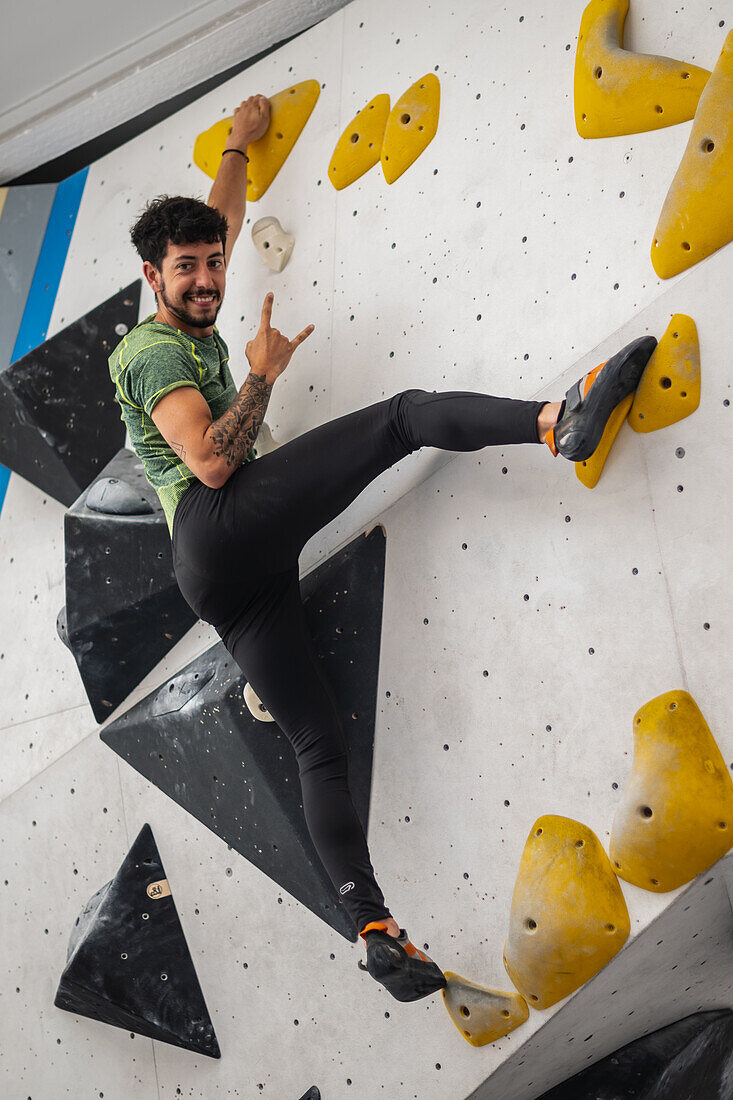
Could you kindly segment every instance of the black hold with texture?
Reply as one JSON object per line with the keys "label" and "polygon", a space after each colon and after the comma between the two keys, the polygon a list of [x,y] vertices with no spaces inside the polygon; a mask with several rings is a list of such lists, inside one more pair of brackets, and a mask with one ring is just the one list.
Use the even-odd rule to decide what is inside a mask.
{"label": "black hold with texture", "polygon": [[130,451],[123,448],[65,514],[66,586],[65,628],[60,614],[58,632],[73,653],[96,721],[103,722],[139,682],[194,624],[197,618],[181,596],[173,571],[170,536],[156,491],[147,482],[141,461]]}
{"label": "black hold with texture", "polygon": [[[243,701],[244,676],[221,642],[212,647],[99,733],[103,741],[149,780],[348,940],[358,935],[318,857],[306,827],[295,753],[276,723],[265,724],[253,718]],[[369,812],[384,581],[385,535],[381,527],[355,540],[300,582],[315,648],[334,691],[350,750],[350,784],[356,809],[366,832]]]}
{"label": "black hold with texture", "polygon": [[166,875],[150,826],[144,825],[116,875],[89,900],[76,921],[69,942],[66,965],[54,1001],[56,1007],[214,1058],[220,1058],[219,1046],[173,900],[165,891]]}
{"label": "black hold with texture", "polygon": [[106,360],[120,340],[120,325],[127,330],[137,325],[141,282],[137,280],[9,366],[0,369],[0,462],[66,506],[70,506],[125,442],[125,432]]}
{"label": "black hold with texture", "polygon": [[726,1009],[701,1012],[686,1017],[636,1040],[543,1094],[538,1100],[665,1100],[731,1100],[733,1076],[733,1011]]}

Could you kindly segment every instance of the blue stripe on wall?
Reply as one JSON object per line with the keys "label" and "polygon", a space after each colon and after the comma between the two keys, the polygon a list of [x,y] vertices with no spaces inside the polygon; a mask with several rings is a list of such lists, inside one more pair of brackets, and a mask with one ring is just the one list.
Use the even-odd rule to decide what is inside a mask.
{"label": "blue stripe on wall", "polygon": [[[87,167],[59,184],[54,201],[11,358],[11,364],[45,341],[49,324],[89,169]],[[3,504],[9,480],[10,471],[0,465],[0,511]]]}
{"label": "blue stripe on wall", "polygon": [[12,363],[45,341],[50,320],[89,169],[85,168],[59,184],[51,211],[39,258],[36,267],[12,356]]}

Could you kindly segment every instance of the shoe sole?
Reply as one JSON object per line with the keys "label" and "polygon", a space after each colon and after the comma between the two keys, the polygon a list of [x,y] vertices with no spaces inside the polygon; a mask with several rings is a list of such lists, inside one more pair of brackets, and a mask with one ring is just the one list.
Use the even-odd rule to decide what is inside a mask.
{"label": "shoe sole", "polygon": [[426,997],[447,985],[446,979],[437,964],[409,957],[402,948],[385,943],[370,943],[367,957],[367,968],[370,975],[384,986],[393,997],[402,1002],[410,1002]]}
{"label": "shoe sole", "polygon": [[554,438],[557,451],[571,461],[585,461],[594,453],[599,444],[611,413],[626,396],[635,391],[647,364],[657,345],[656,337],[644,336],[628,344],[605,363],[579,407],[563,419],[562,425],[555,428]]}

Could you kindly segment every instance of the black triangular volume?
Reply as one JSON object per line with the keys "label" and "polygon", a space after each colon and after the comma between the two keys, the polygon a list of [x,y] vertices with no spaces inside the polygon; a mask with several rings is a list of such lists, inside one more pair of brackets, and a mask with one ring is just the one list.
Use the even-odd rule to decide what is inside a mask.
{"label": "black triangular volume", "polygon": [[125,333],[138,322],[141,281],[137,280],[12,364],[0,370],[0,462],[66,506],[70,506],[125,442],[125,432],[106,360]]}
{"label": "black triangular volume", "polygon": [[733,1078],[733,1010],[703,1011],[686,1017],[636,1040],[543,1094],[538,1100],[619,1100],[626,1097],[645,1100],[731,1100],[730,1083]]}
{"label": "black triangular volume", "polygon": [[311,1087],[299,1100],[321,1100],[321,1094],[319,1089],[315,1086],[311,1086]]}
{"label": "black triangular volume", "polygon": [[[303,812],[298,770],[293,749],[275,723],[264,725],[252,716],[243,701],[244,676],[220,642],[100,732],[102,740],[150,781],[347,939],[356,940],[358,933],[329,880],[309,836]],[[358,538],[307,577],[301,586],[313,642],[336,698],[350,750],[350,779],[355,807],[366,833],[369,811],[384,580],[385,536],[380,526],[365,537]]]}
{"label": "black triangular volume", "polygon": [[146,480],[141,461],[130,451],[123,448],[65,514],[64,526],[66,563],[66,605],[59,618],[59,633],[74,655],[95,718],[100,724],[194,624],[197,618],[181,595],[174,575],[170,537],[158,496]]}
{"label": "black triangular volume", "polygon": [[53,1003],[59,1008],[214,1058],[221,1057],[217,1041],[150,825],[145,824],[115,877],[92,897],[76,921],[69,943],[66,965]]}

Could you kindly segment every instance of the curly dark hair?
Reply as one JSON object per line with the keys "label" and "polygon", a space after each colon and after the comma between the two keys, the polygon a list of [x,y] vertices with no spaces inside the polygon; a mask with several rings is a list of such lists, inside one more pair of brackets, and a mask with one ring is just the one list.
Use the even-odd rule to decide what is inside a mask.
{"label": "curly dark hair", "polygon": [[228,227],[227,218],[198,198],[162,195],[148,202],[143,212],[130,230],[132,243],[143,261],[149,262],[159,270],[168,249],[169,242],[174,244],[206,242],[213,243],[220,241],[225,250]]}

